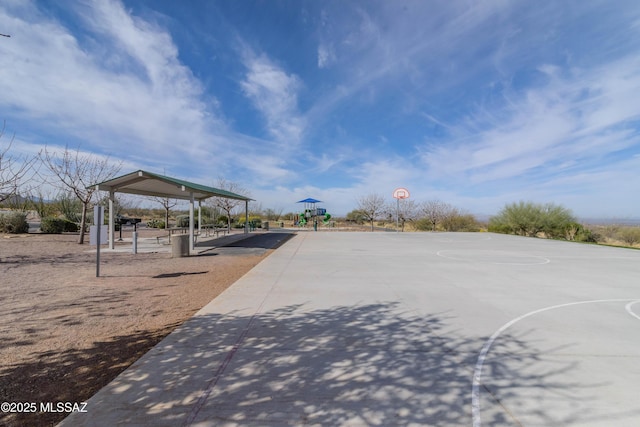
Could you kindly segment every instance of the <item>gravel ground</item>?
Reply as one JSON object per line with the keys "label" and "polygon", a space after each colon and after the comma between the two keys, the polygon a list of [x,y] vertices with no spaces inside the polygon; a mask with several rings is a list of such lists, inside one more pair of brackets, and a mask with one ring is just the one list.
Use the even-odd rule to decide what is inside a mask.
{"label": "gravel ground", "polygon": [[[77,235],[14,235],[0,235],[0,402],[27,403],[27,409],[37,408],[33,413],[0,412],[0,426],[52,426],[65,417],[66,413],[40,412],[40,403],[83,402],[114,378],[164,337],[257,264],[273,250],[267,247],[260,251],[212,250],[198,256],[172,259],[170,254],[101,252],[101,277],[96,278],[96,257],[88,244],[77,245]],[[141,237],[152,237],[155,230],[140,231]]]}

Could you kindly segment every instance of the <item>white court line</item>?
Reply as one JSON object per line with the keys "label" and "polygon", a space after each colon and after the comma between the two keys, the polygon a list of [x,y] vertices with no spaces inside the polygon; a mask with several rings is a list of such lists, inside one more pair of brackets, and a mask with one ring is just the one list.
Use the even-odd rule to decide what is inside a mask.
{"label": "white court line", "polygon": [[640,302],[640,301],[634,301],[632,302],[631,302],[625,306],[626,311],[632,316],[639,320],[640,320],[640,316],[638,314],[634,313],[632,309],[630,308],[635,304]]}
{"label": "white court line", "polygon": [[640,320],[640,316],[632,312],[630,307],[634,304],[639,303],[640,299],[611,299],[609,300],[600,300],[582,301],[557,305],[535,310],[514,319],[505,324],[495,332],[487,341],[480,352],[474,371],[472,389],[472,422],[473,427],[481,427],[480,400],[480,389],[482,370],[485,359],[494,341],[507,329],[516,323],[528,317],[547,311],[576,305],[597,303],[620,302],[630,302],[625,307],[628,313]]}

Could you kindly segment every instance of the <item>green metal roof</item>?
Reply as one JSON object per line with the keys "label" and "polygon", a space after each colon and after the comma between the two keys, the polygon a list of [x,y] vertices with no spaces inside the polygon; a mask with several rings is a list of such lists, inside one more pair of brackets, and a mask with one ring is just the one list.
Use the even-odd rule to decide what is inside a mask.
{"label": "green metal roof", "polygon": [[98,190],[142,195],[190,200],[192,192],[195,200],[203,200],[212,197],[219,197],[247,201],[251,201],[251,198],[224,190],[194,183],[141,170],[140,170],[94,185]]}

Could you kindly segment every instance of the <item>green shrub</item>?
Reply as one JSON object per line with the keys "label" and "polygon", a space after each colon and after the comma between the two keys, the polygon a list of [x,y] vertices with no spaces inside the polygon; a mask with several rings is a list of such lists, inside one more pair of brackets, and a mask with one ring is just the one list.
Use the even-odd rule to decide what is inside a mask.
{"label": "green shrub", "polygon": [[64,232],[79,232],[79,225],[66,219],[62,218],[50,217],[42,218],[40,228],[43,233],[54,234],[60,234]]}
{"label": "green shrub", "polygon": [[165,227],[165,222],[166,221],[162,220],[153,219],[147,222],[147,226],[151,228],[155,228],[164,229]]}
{"label": "green shrub", "polygon": [[582,228],[576,235],[574,240],[578,242],[591,243],[597,243],[603,240],[602,236],[598,234],[587,228]]}
{"label": "green shrub", "polygon": [[548,238],[561,239],[566,238],[566,229],[577,222],[570,210],[561,206],[549,203],[543,206],[542,211],[543,216],[542,225],[542,230]]}
{"label": "green shrub", "polygon": [[442,221],[442,225],[445,230],[453,232],[476,232],[480,230],[480,225],[474,216],[470,214],[456,214],[446,218]]}
{"label": "green shrub", "polygon": [[[179,215],[177,216],[176,217],[176,227],[189,227],[189,215]],[[198,228],[198,219],[194,217],[194,227]]]}
{"label": "green shrub", "polygon": [[56,210],[55,204],[50,202],[45,201],[44,197],[41,195],[36,198],[34,197],[31,201],[33,208],[37,212],[39,217],[43,218],[54,215]]}
{"label": "green shrub", "polygon": [[545,236],[551,238],[566,238],[567,227],[575,223],[576,221],[570,210],[558,205],[552,203],[546,204],[539,204],[521,201],[521,202],[507,205],[495,216],[490,219],[489,224],[489,231],[501,233],[522,235],[523,236],[536,237],[540,233],[544,233]]}
{"label": "green shrub", "polygon": [[564,239],[571,241],[581,242],[588,243],[596,243],[602,238],[596,233],[595,233],[590,229],[576,222],[570,222],[564,225]]}
{"label": "green shrub", "polygon": [[511,226],[501,221],[490,218],[488,225],[488,231],[491,232],[503,234],[512,234],[514,231]]}
{"label": "green shrub", "polygon": [[[262,219],[258,216],[249,216],[249,222],[253,224],[256,228],[261,228],[262,226]],[[239,219],[237,223],[234,227],[237,228],[241,228],[244,226],[246,218],[244,216]]]}
{"label": "green shrub", "polygon": [[422,218],[415,221],[414,226],[418,231],[432,231],[433,229],[433,225],[431,221],[427,218]]}
{"label": "green shrub", "polygon": [[[357,209],[347,213],[346,217],[346,221],[361,225],[362,224],[364,224],[366,220],[362,210],[357,210]],[[289,214],[292,215],[294,214]]]}
{"label": "green shrub", "polygon": [[28,233],[29,226],[26,220],[26,214],[21,212],[15,212],[17,213],[4,214],[0,214],[0,232],[5,233],[17,234],[24,233]]}
{"label": "green shrub", "polygon": [[81,219],[82,203],[74,196],[70,193],[65,194],[60,194],[56,200],[59,209],[63,216],[68,220],[72,222],[79,223]]}

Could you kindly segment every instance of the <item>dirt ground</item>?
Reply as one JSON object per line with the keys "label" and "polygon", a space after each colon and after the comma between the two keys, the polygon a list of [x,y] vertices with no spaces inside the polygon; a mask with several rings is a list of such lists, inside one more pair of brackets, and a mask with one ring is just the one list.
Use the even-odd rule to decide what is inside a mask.
{"label": "dirt ground", "polygon": [[[0,234],[0,402],[30,403],[65,402],[81,402],[85,401],[177,327],[272,252],[267,250],[261,253],[211,252],[186,258],[171,258],[171,254],[101,252],[101,277],[96,278],[96,257],[88,244],[77,245],[77,235],[26,235],[12,236]],[[0,426],[49,426],[58,423],[67,414],[36,411],[32,413],[14,413],[0,412]],[[159,231],[148,230],[138,233],[147,238]]]}

